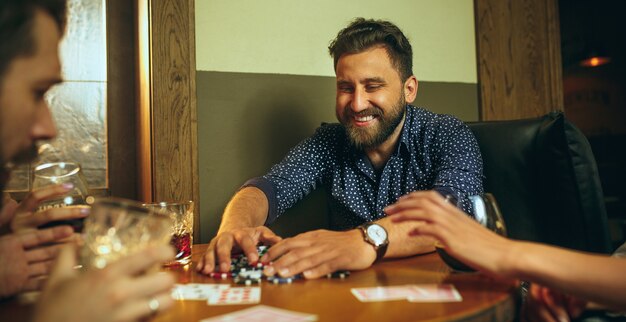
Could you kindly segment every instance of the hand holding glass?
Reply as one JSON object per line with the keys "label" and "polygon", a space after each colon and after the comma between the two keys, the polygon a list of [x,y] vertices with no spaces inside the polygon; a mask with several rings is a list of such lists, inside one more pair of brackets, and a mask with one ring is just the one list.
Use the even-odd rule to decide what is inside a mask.
{"label": "hand holding glass", "polygon": [[150,209],[137,202],[119,198],[101,198],[94,203],[90,216],[85,220],[84,239],[84,244],[81,250],[81,262],[83,266],[90,268],[104,268],[107,264],[127,255],[137,252],[151,245],[166,245],[170,240],[173,221],[170,213],[156,209]]}
{"label": "hand holding glass", "polygon": [[[494,196],[488,192],[482,195],[474,195],[468,197],[472,205],[473,215],[474,219],[483,226],[496,233],[504,237],[507,236],[505,224],[502,216]],[[441,258],[448,266],[457,271],[468,272],[473,272],[474,270],[448,254],[443,248],[436,244],[436,249]],[[447,195],[445,200],[458,207],[460,206],[454,197],[448,197]]]}
{"label": "hand holding glass", "polygon": [[[93,202],[93,198],[89,193],[85,178],[84,178],[79,164],[71,162],[55,162],[41,164],[35,167],[33,175],[32,190],[36,190],[48,186],[62,184],[70,184],[74,187],[65,194],[56,198],[43,201],[38,207],[38,211],[60,207],[70,207],[83,208],[88,207]],[[83,218],[77,219],[63,221],[59,221],[47,224],[46,226],[50,226],[63,224],[67,224],[71,226],[78,232],[82,231],[83,222]]]}

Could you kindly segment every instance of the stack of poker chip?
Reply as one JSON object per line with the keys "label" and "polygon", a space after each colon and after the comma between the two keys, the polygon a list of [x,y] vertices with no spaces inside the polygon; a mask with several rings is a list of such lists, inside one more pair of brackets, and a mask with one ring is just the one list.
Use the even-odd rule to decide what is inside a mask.
{"label": "stack of poker chip", "polygon": [[243,284],[248,286],[254,284],[259,284],[261,281],[263,275],[261,270],[243,270],[238,273],[234,278],[234,282],[237,284]]}
{"label": "stack of poker chip", "polygon": [[[231,263],[230,272],[213,272],[208,275],[215,279],[221,279],[225,280],[232,276],[234,283],[248,286],[251,285],[260,283],[264,277],[262,272],[265,267],[272,263],[269,263],[257,261],[258,262],[249,262],[247,256],[242,253],[231,255]],[[285,277],[275,276],[266,277],[266,280],[274,284],[290,284],[294,281],[303,278],[302,274],[297,274],[297,275]],[[350,275],[350,272],[346,270],[341,270],[326,275],[327,278],[331,278],[344,279]],[[267,246],[262,245],[257,247],[259,258],[260,258],[269,251]]]}

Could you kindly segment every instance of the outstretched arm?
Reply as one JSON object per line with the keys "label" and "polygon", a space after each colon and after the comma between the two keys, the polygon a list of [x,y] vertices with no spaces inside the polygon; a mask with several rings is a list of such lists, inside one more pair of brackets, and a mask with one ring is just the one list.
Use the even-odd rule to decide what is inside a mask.
{"label": "outstretched arm", "polygon": [[614,309],[626,309],[626,260],[617,258],[574,251],[536,243],[510,240],[493,233],[476,222],[455,207],[445,202],[439,193],[429,192],[416,192],[401,198],[396,204],[390,206],[385,210],[395,222],[417,221],[422,224],[412,229],[410,235],[431,236],[440,241],[449,253],[470,266],[489,274],[522,279],[537,283],[592,301],[604,304]]}
{"label": "outstretched arm", "polygon": [[215,268],[219,265],[219,270],[226,273],[230,268],[230,261],[232,248],[239,247],[253,263],[259,257],[255,246],[260,242],[264,242],[272,244],[282,240],[264,225],[268,211],[268,202],[264,193],[259,189],[255,187],[246,187],[235,194],[225,209],[220,227],[216,236],[212,239],[207,248],[206,252],[197,265],[196,269],[200,272],[206,274],[213,272]]}

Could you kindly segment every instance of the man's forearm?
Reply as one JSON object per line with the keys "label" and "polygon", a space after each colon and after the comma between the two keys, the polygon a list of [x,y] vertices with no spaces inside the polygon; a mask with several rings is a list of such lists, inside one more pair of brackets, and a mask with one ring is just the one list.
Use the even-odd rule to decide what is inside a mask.
{"label": "man's forearm", "polygon": [[236,193],[229,202],[225,209],[219,231],[220,232],[226,231],[238,228],[250,227],[254,227],[263,225],[268,215],[268,201],[266,195],[259,189],[255,187],[246,187]]}
{"label": "man's forearm", "polygon": [[434,241],[432,238],[419,236],[408,236],[409,232],[419,224],[414,222],[394,223],[388,217],[379,220],[375,222],[384,227],[388,233],[389,243],[385,258],[391,258],[404,257],[413,255],[426,253],[434,251]]}

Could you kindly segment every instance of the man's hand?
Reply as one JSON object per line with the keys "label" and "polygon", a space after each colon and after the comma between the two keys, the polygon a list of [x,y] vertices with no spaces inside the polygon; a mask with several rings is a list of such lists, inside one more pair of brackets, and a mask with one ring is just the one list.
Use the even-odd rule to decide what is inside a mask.
{"label": "man's hand", "polygon": [[34,318],[34,322],[47,321],[61,321],[72,322],[85,321],[96,322],[135,321],[155,313],[154,309],[161,311],[165,310],[173,304],[170,291],[175,281],[171,273],[159,272],[150,269],[174,257],[173,250],[168,246],[152,247],[118,260],[103,269],[95,269],[89,270],[80,275],[73,268],[76,262],[73,245],[63,247],[50,278],[49,282],[39,299]]}
{"label": "man's hand", "polygon": [[52,222],[62,220],[77,219],[86,217],[89,213],[89,208],[53,208],[38,212],[35,212],[41,203],[47,200],[64,195],[74,187],[70,184],[61,184],[59,185],[49,186],[30,192],[22,202],[16,205],[15,201],[6,203],[3,209],[3,213],[5,208],[13,209],[11,224],[11,231],[17,232],[36,229],[40,226]]}
{"label": "man's hand", "polygon": [[204,274],[209,274],[215,270],[217,263],[219,263],[219,271],[226,272],[230,271],[231,259],[231,253],[233,249],[240,250],[245,254],[250,262],[255,262],[259,257],[256,246],[261,243],[272,245],[282,240],[282,238],[276,235],[268,228],[263,225],[258,227],[237,229],[220,233],[211,240],[205,254],[200,260],[196,267],[197,271]]}
{"label": "man's hand", "polygon": [[522,310],[521,316],[522,321],[529,322],[540,321],[547,322],[552,321],[559,322],[568,321],[579,316],[583,312],[587,302],[583,300],[557,292],[548,288],[533,284],[530,289]]}
{"label": "man's hand", "polygon": [[40,288],[43,281],[42,277],[48,274],[53,260],[57,254],[59,249],[58,245],[45,246],[58,240],[66,238],[72,234],[72,229],[67,226],[60,226],[47,229],[23,232],[24,233],[10,234],[0,238],[0,271],[0,298],[10,296],[25,291],[36,290]]}
{"label": "man's hand", "polygon": [[318,230],[304,233],[284,240],[271,247],[260,261],[273,261],[272,265],[266,267],[264,273],[269,276],[276,274],[285,277],[303,273],[304,277],[308,279],[317,278],[341,269],[358,270],[370,267],[376,259],[376,253],[373,246],[364,241],[361,230],[356,229],[347,231],[339,232],[324,230]]}

